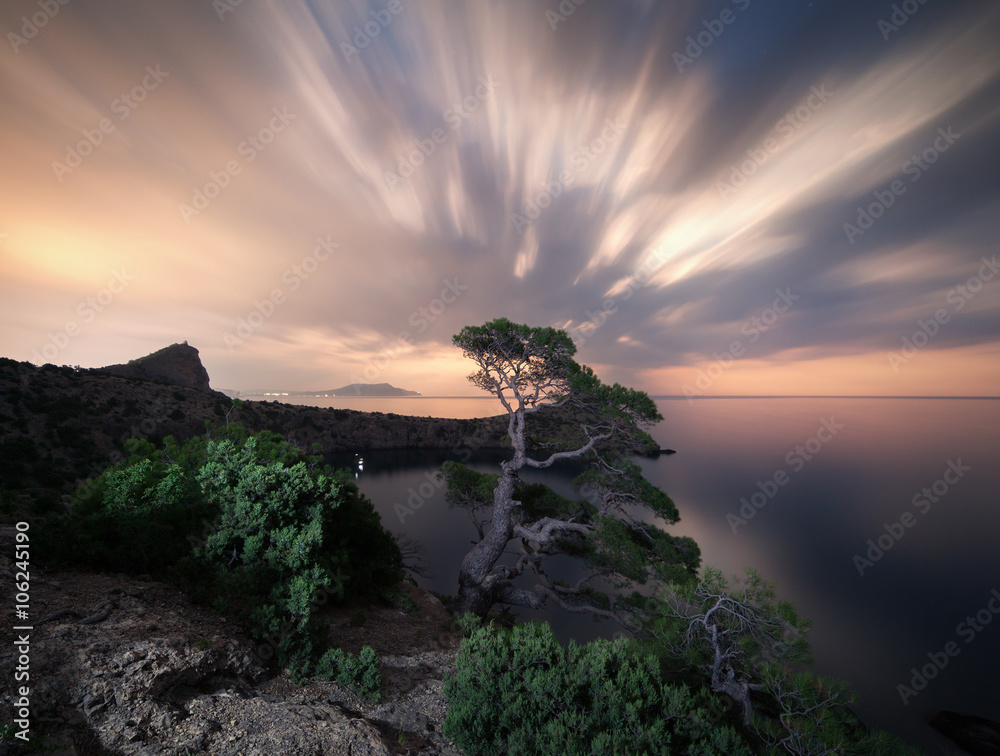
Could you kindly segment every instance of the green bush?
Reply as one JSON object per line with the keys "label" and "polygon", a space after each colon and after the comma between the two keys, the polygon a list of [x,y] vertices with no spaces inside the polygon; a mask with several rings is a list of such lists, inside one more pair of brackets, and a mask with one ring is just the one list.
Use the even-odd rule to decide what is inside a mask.
{"label": "green bush", "polygon": [[337,682],[356,691],[361,696],[374,703],[379,703],[381,696],[381,674],[378,667],[378,658],[374,650],[369,646],[364,646],[356,657],[338,648],[330,648],[318,661],[315,671],[316,675],[324,679]]}
{"label": "green bush", "polygon": [[390,606],[407,614],[415,613],[420,611],[420,606],[409,594],[404,591],[394,591],[382,595],[382,600]]}
{"label": "green bush", "polygon": [[319,605],[355,597],[374,598],[396,585],[401,577],[402,557],[391,535],[382,526],[373,506],[344,472],[335,472],[273,433],[251,434],[235,423],[212,439],[204,435],[180,445],[168,436],[161,450],[144,441],[127,442],[131,457],[80,488],[71,516],[63,523],[54,523],[48,551],[61,562],[92,569],[144,573],[171,579],[198,599],[243,622],[254,637],[270,642],[280,663],[306,668],[318,633],[313,617]]}
{"label": "green bush", "polygon": [[799,617],[791,603],[777,599],[774,586],[750,568],[730,581],[717,569],[706,568],[697,582],[669,588],[660,599],[649,599],[651,613],[646,628],[650,637],[640,645],[644,652],[660,658],[664,669],[676,674],[681,673],[710,689],[732,696],[734,713],[739,710],[744,728],[770,754],[864,754],[868,756],[898,756],[917,753],[888,733],[865,729],[849,707],[856,699],[845,682],[814,676],[809,670],[807,634],[809,622]]}
{"label": "green bush", "polygon": [[654,657],[637,655],[627,640],[597,640],[580,647],[572,641],[564,650],[546,624],[530,624],[495,633],[491,626],[477,630],[462,645],[456,660],[457,673],[445,677],[444,690],[450,702],[443,732],[470,755],[487,754],[673,754],[750,756],[751,750],[732,728],[714,723],[709,711],[715,699],[703,691],[693,695],[685,686],[667,686],[660,681],[659,666]]}
{"label": "green bush", "polygon": [[213,514],[213,507],[205,501],[190,469],[178,462],[168,450],[157,451],[150,443],[133,439],[126,443],[130,458],[82,485],[73,497],[73,507],[70,517],[60,520],[52,516],[47,523],[40,547],[45,557],[55,562],[98,571],[119,571],[135,574],[147,573],[158,578],[164,577],[168,569],[190,548],[185,540],[189,533],[198,532],[203,522]]}

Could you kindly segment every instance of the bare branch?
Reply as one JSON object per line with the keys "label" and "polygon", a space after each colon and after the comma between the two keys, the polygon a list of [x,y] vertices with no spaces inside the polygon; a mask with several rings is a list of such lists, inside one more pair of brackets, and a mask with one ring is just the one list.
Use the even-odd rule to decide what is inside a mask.
{"label": "bare branch", "polygon": [[545,468],[550,466],[561,459],[579,458],[590,451],[598,441],[608,438],[612,435],[609,433],[594,437],[591,437],[587,444],[584,446],[572,451],[558,452],[552,454],[546,460],[540,461],[529,458],[525,458],[525,464],[531,467],[538,468]]}

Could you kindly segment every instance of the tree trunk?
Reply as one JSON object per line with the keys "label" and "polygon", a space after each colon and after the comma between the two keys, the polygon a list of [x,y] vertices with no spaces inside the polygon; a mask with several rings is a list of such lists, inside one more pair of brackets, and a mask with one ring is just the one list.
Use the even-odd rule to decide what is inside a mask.
{"label": "tree trunk", "polygon": [[516,504],[512,500],[514,490],[515,472],[508,464],[504,463],[499,481],[494,493],[493,519],[490,531],[464,558],[460,569],[458,594],[453,605],[455,613],[471,612],[484,617],[496,601],[495,596],[502,583],[498,575],[492,574],[493,568],[502,555],[513,533],[513,509]]}

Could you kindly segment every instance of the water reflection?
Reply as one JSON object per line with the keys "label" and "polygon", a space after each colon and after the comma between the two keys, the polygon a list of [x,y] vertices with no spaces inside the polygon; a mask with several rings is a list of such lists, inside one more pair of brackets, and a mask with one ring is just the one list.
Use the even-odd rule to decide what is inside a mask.
{"label": "water reflection", "polygon": [[[956,634],[957,625],[986,605],[994,588],[1000,588],[1000,558],[996,545],[1000,527],[998,445],[1000,441],[1000,401],[837,399],[721,399],[657,402],[665,420],[651,432],[661,446],[679,450],[677,455],[637,460],[648,478],[674,498],[683,519],[669,531],[695,538],[706,562],[732,573],[750,565],[778,583],[778,591],[815,623],[810,636],[818,673],[847,678],[861,695],[857,710],[869,724],[893,730],[921,746],[939,752],[946,742],[922,722],[923,714],[941,708],[1000,720],[1000,616],[967,643]],[[446,451],[364,452],[364,470],[357,470],[359,486],[375,503],[388,529],[422,541],[432,575],[421,584],[444,595],[456,593],[458,565],[477,535],[465,512],[448,509],[436,471],[444,460],[462,458]],[[949,641],[958,641],[962,652],[905,706],[896,688]],[[585,640],[616,631],[613,624],[549,610],[520,616],[548,619],[561,639]],[[909,512],[914,522],[883,556],[860,574],[854,557]],[[950,463],[959,461],[970,469],[927,509],[915,508],[913,498],[942,478]],[[523,480],[545,482],[563,495],[573,496],[570,469],[524,470]],[[789,478],[757,509],[739,510],[780,471]],[[496,473],[504,453],[477,453],[470,467]],[[826,420],[842,427],[819,446],[808,444]],[[571,578],[572,560],[551,563],[553,577]],[[427,411],[447,417],[447,402]],[[746,522],[734,528],[733,513]]]}

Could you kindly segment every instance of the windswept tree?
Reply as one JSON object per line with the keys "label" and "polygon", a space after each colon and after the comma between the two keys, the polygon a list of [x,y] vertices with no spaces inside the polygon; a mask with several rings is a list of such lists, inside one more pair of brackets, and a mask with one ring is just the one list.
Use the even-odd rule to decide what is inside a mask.
{"label": "windswept tree", "polygon": [[[680,519],[671,499],[642,477],[641,469],[626,456],[657,448],[645,428],[663,419],[652,400],[644,392],[601,382],[591,369],[574,361],[575,346],[566,331],[516,324],[502,317],[480,326],[467,326],[452,340],[479,369],[468,377],[474,385],[496,396],[506,410],[513,456],[501,464],[499,475],[485,475],[453,462],[443,465],[450,503],[469,510],[480,538],[461,564],[455,611],[484,615],[497,603],[538,609],[550,601],[567,610],[606,617],[632,627],[639,602],[618,596],[621,590],[650,581],[683,582],[694,577],[701,558],[696,544],[689,538],[672,536],[649,521],[653,515],[672,525]],[[576,460],[588,467],[575,481],[584,497],[574,502],[539,484],[524,484],[517,475],[523,468],[542,469]],[[559,553],[581,558],[586,574],[572,586],[552,581],[545,572],[545,560]],[[534,585],[518,580],[530,573],[535,576]],[[476,514],[491,508],[484,522]],[[516,558],[505,558],[513,546]]]}
{"label": "windswept tree", "polygon": [[906,756],[917,753],[888,733],[864,727],[849,707],[857,700],[845,682],[812,674],[806,634],[810,623],[799,616],[791,603],[777,599],[773,585],[750,568],[728,581],[718,569],[707,568],[697,581],[667,588],[647,616],[648,648],[673,659],[673,663],[700,676],[714,693],[721,694],[739,708],[745,732],[753,731],[754,739],[767,747],[766,753],[785,753],[800,756],[830,756],[859,753],[874,756]]}

